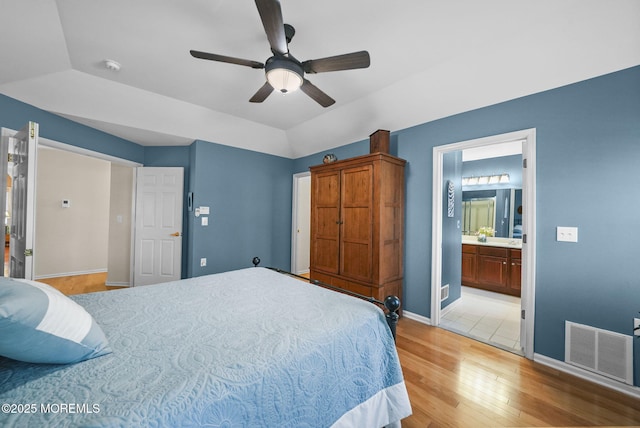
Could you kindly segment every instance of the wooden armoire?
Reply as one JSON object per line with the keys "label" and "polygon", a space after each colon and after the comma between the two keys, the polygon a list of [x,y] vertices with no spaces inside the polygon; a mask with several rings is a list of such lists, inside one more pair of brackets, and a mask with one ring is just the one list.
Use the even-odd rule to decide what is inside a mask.
{"label": "wooden armoire", "polygon": [[311,228],[310,277],[337,287],[381,300],[390,294],[402,298],[404,213],[404,169],[406,161],[385,153],[371,154],[311,167]]}

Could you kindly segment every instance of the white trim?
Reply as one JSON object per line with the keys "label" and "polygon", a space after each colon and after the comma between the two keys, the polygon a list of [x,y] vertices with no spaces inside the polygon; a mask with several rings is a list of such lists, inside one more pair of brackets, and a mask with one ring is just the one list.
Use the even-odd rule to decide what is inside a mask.
{"label": "white trim", "polygon": [[533,358],[534,362],[538,363],[569,374],[581,378],[599,385],[631,396],[635,398],[640,398],[640,387],[633,386],[622,383],[601,375],[594,373],[555,359],[539,354],[535,353]]}
{"label": "white trim", "polygon": [[403,317],[419,322],[423,324],[431,326],[432,324],[430,318],[425,317],[421,315],[417,314],[404,310],[403,309],[402,315],[403,313]]}
{"label": "white trim", "polygon": [[[136,167],[137,166],[143,166],[143,164],[117,157],[76,146],[64,143],[39,136],[38,141],[40,147],[45,147],[58,149],[77,154],[88,156],[115,163],[120,165]],[[15,134],[17,131],[7,128],[2,128]]]}
{"label": "white trim", "polygon": [[527,159],[527,168],[523,170],[523,233],[527,235],[527,244],[523,244],[523,287],[522,304],[527,315],[524,324],[524,337],[523,347],[525,357],[533,359],[533,340],[535,313],[534,299],[535,295],[535,217],[536,213],[535,206],[535,145],[536,135],[535,128],[512,132],[433,147],[432,226],[431,324],[435,326],[439,325],[441,315],[439,294],[441,285],[442,269],[442,215],[443,205],[441,188],[443,188],[443,158],[445,153],[520,140],[524,140],[523,145],[523,159]]}
{"label": "white trim", "polygon": [[457,306],[458,306],[461,301],[461,299],[459,298],[454,301],[441,310],[441,318],[443,317],[453,309]]}
{"label": "white trim", "polygon": [[525,356],[529,359],[534,359],[535,298],[536,278],[536,239],[537,235],[536,226],[537,207],[536,200],[536,129],[529,129],[527,137],[523,143],[523,158],[527,163],[527,168],[523,169],[523,234],[527,234],[527,243],[522,245],[522,257],[523,263],[521,301],[527,316],[520,332],[524,332],[525,340],[521,342]]}
{"label": "white trim", "polygon": [[130,273],[129,286],[135,286],[135,249],[136,227],[137,217],[136,219],[137,210],[136,212],[137,200],[137,184],[138,168],[134,167],[132,170],[132,180],[131,184],[132,188],[131,195],[132,195],[131,208],[131,214],[130,237],[131,238],[130,245],[130,268],[129,266]]}
{"label": "white trim", "polygon": [[298,215],[298,202],[299,180],[306,177],[310,177],[311,173],[308,170],[307,172],[297,173],[292,176],[292,214],[291,245],[290,271],[297,274],[309,273],[309,269],[304,272],[295,272],[295,268],[297,265],[297,232],[298,226],[297,221]]}
{"label": "white trim", "polygon": [[105,284],[106,287],[129,287],[131,286],[130,283],[126,282],[119,282],[107,281]]}
{"label": "white trim", "polygon": [[[128,166],[133,168],[133,176],[132,185],[133,189],[132,196],[133,197],[131,219],[132,217],[130,250],[131,255],[130,260],[130,284],[133,284],[135,254],[134,256],[135,240],[135,222],[136,182],[137,172],[136,168],[145,165],[140,163],[98,152],[72,145],[49,139],[39,136],[38,141],[38,146],[42,148],[53,148],[77,154],[99,159],[123,166]],[[5,130],[15,134],[17,131],[3,127],[2,130],[4,136]]]}
{"label": "white trim", "polygon": [[61,273],[40,275],[34,276],[34,280],[47,279],[52,278],[56,278],[69,276],[88,275],[102,273],[107,273],[107,268],[102,268],[98,269],[90,270],[71,272],[65,272]]}
{"label": "white trim", "polygon": [[39,140],[39,145],[45,147],[53,148],[77,154],[95,158],[111,162],[119,165],[135,167],[138,166],[143,166],[140,163],[120,158],[102,153],[60,142],[40,137]]}

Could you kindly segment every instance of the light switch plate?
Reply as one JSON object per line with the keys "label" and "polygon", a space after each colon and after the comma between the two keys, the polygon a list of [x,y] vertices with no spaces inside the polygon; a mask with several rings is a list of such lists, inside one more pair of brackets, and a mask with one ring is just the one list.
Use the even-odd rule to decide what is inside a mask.
{"label": "light switch plate", "polygon": [[578,242],[578,227],[563,227],[557,226],[557,241],[562,242]]}
{"label": "light switch plate", "polygon": [[202,226],[208,226],[208,217],[203,217],[202,216],[201,221]]}

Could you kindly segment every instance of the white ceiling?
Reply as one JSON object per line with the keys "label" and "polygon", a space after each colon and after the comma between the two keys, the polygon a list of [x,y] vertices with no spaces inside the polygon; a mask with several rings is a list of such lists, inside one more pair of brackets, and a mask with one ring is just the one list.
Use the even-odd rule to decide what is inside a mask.
{"label": "white ceiling", "polygon": [[[289,47],[292,54],[301,61],[368,49],[371,56],[370,68],[305,76],[337,102],[326,110],[300,91],[283,96],[274,92],[262,105],[247,102],[264,82],[264,71],[241,66],[196,59],[188,54],[193,49],[264,62],[271,54],[254,1],[248,0],[0,0],[2,23],[0,27],[0,93],[143,145],[186,145],[197,139],[293,158],[365,139],[377,129],[398,130],[461,112],[572,83],[640,64],[640,0],[402,0],[393,2],[386,0],[281,0],[284,21],[296,27],[296,34]],[[123,66],[117,74],[104,68],[104,59],[113,59]]]}

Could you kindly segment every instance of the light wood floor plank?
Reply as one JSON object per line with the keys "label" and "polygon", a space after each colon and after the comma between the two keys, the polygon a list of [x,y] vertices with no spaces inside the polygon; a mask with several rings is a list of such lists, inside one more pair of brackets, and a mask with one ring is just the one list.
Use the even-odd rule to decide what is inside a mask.
{"label": "light wood floor plank", "polygon": [[543,426],[562,427],[591,426],[640,426],[640,400],[534,362],[522,357],[439,328],[430,327],[405,317],[398,324],[397,346],[414,414],[403,421],[403,428],[428,427]]}

